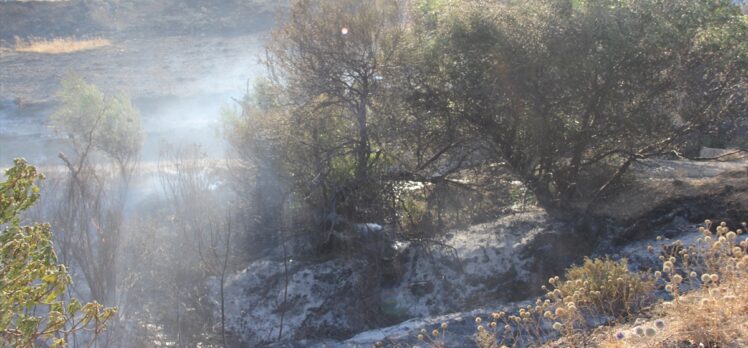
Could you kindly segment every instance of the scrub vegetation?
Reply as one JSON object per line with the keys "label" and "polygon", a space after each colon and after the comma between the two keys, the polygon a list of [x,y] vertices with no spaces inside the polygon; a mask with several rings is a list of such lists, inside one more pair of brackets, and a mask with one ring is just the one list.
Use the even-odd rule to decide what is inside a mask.
{"label": "scrub vegetation", "polygon": [[[662,269],[643,272],[631,272],[625,259],[618,261],[607,259],[586,259],[581,265],[569,267],[564,278],[556,276],[549,278],[545,295],[514,311],[493,312],[489,317],[475,317],[476,331],[473,338],[479,348],[572,346],[577,347],[740,347],[746,343],[748,332],[742,323],[746,317],[745,286],[748,275],[748,241],[744,236],[745,222],[739,229],[731,230],[724,222],[714,227],[708,219],[699,231],[704,235],[688,246],[680,240],[666,244],[658,257],[662,262]],[[417,336],[423,347],[450,347],[440,339],[448,324],[443,324],[430,332],[424,329]],[[378,342],[378,346],[402,346],[401,344]],[[646,253],[655,253],[649,247]]]}
{"label": "scrub vegetation", "polygon": [[[0,50],[0,61],[12,73],[0,75],[0,145],[23,154],[32,143],[44,148],[37,168],[18,157],[0,185],[0,346],[187,347],[303,346],[482,347],[744,347],[748,261],[744,222],[748,219],[748,148],[748,18],[742,5],[730,0],[401,0],[181,1],[116,0],[108,2],[0,3],[4,40],[25,29],[11,50]],[[259,66],[243,66],[256,36],[264,36]],[[183,101],[202,93],[201,98],[224,98],[220,111]],[[242,75],[242,86],[216,87],[224,81],[213,74]],[[23,18],[49,18],[65,14],[47,28],[36,28]],[[10,134],[14,126],[38,122],[39,133]],[[209,151],[195,141],[214,137],[219,145]]]}

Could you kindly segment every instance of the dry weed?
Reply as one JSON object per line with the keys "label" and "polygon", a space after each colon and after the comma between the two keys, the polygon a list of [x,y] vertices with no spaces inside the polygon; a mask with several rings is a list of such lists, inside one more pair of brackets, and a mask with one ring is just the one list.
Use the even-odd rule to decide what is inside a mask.
{"label": "dry weed", "polygon": [[[551,287],[543,286],[546,295],[512,313],[501,312],[493,313],[487,318],[475,317],[476,331],[473,337],[476,346],[483,348],[542,346],[626,348],[631,347],[663,348],[698,347],[748,347],[748,246],[748,241],[742,235],[748,226],[744,222],[741,228],[731,231],[724,222],[715,227],[708,219],[699,230],[703,235],[694,245],[684,245],[680,240],[665,248],[660,258],[662,265],[661,269],[648,274],[629,271],[626,260],[586,259],[582,265],[568,268],[565,279],[553,276],[549,280]],[[431,334],[424,330],[417,337],[424,347],[445,348],[443,341],[438,340],[438,328]],[[651,299],[654,282],[660,285],[668,294],[668,300],[651,307],[645,307]],[[595,319],[612,319],[609,326],[594,327]],[[646,316],[652,319],[638,319],[632,324],[633,316]]]}
{"label": "dry weed", "polygon": [[[672,296],[673,300],[658,305],[652,312],[656,318],[633,326],[612,328],[599,345],[605,347],[737,347],[748,346],[748,247],[748,240],[738,241],[745,227],[732,231],[723,223],[717,226],[715,235],[711,231],[711,221],[706,221],[706,227],[699,229],[704,236],[693,246],[675,248],[675,255],[664,258],[662,276],[666,283],[665,288]],[[682,295],[679,289],[689,283],[691,288],[701,286],[696,290]]]}

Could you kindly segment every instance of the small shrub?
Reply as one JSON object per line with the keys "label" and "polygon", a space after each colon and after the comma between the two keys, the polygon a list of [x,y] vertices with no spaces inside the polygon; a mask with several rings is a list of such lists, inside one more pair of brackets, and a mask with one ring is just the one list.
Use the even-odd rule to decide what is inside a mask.
{"label": "small shrub", "polygon": [[22,159],[16,159],[13,167],[5,171],[6,180],[0,183],[0,347],[32,347],[41,342],[50,343],[52,347],[65,347],[73,334],[82,331],[88,331],[92,340],[106,328],[106,324],[116,312],[116,308],[106,308],[95,302],[83,304],[76,299],[62,300],[67,287],[72,283],[72,278],[64,265],[58,263],[52,240],[51,227],[47,224],[21,225],[21,214],[33,205],[39,197],[38,182],[44,178],[35,168]]}
{"label": "small shrub", "polygon": [[[561,298],[575,303],[577,308],[583,312],[594,315],[599,314],[619,318],[627,317],[641,308],[643,304],[650,300],[654,285],[654,281],[642,273],[632,272],[628,269],[628,264],[626,259],[614,261],[606,257],[605,259],[585,259],[583,264],[579,266],[573,266],[566,271],[566,280],[562,281],[552,277],[552,283],[560,292]],[[558,293],[554,293],[554,297],[558,297]]]}
{"label": "small shrub", "polygon": [[485,330],[479,330],[476,334],[474,340],[476,344],[479,348],[500,348],[497,342],[495,335]]}
{"label": "small shrub", "polygon": [[[697,240],[696,244],[680,249],[677,253],[666,258],[663,268],[671,267],[666,288],[675,299],[671,305],[664,307],[662,314],[673,322],[672,329],[677,337],[710,346],[727,346],[748,332],[743,324],[748,317],[748,292],[746,287],[748,275],[748,242],[739,238],[743,233],[742,229],[731,230],[724,221],[715,227],[707,220],[704,228],[699,229],[703,236]],[[677,273],[676,269],[688,274],[688,281],[693,289],[701,284],[700,290],[682,297],[678,290],[685,277]],[[678,320],[678,318],[689,318],[686,320]]]}
{"label": "small shrub", "polygon": [[421,329],[417,337],[418,341],[426,347],[433,348],[445,348],[445,344],[443,340],[447,332],[448,323],[443,323],[442,324],[430,331],[430,332],[425,329]]}

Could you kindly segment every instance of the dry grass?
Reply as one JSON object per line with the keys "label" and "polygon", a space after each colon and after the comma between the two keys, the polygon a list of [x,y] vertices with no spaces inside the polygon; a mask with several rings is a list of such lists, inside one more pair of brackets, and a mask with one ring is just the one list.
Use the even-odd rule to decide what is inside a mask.
{"label": "dry grass", "polygon": [[38,53],[51,54],[60,54],[94,49],[112,45],[110,41],[102,38],[86,39],[78,39],[69,37],[63,38],[46,39],[36,38],[25,39],[16,38],[15,49],[16,52]]}
{"label": "dry grass", "polygon": [[[699,347],[701,343],[705,347],[742,347],[748,345],[748,279],[734,279],[714,287],[693,292],[681,297],[678,303],[666,302],[656,307],[653,311],[661,315],[655,320],[650,320],[635,326],[614,327],[605,334],[606,338],[600,343],[600,347],[608,348],[631,347]],[[655,335],[650,337],[636,335],[636,327],[654,328],[656,320],[663,324],[665,328],[656,331]],[[619,339],[614,336],[619,332],[624,335],[624,339]]]}
{"label": "dry grass", "polygon": [[[642,323],[612,327],[598,336],[599,346],[608,348],[629,347],[739,347],[748,346],[748,249],[748,241],[736,242],[742,230],[731,231],[725,226],[718,226],[716,236],[707,229],[702,230],[705,236],[698,242],[703,244],[701,249],[685,248],[682,254],[670,258],[663,268],[662,277],[673,297],[673,301],[665,302],[655,307],[652,311],[654,318]],[[678,292],[681,282],[702,283],[699,289],[683,295]],[[684,256],[698,252],[699,261],[688,262],[694,256]]]}
{"label": "dry grass", "polygon": [[[641,306],[631,302],[624,306],[627,316],[621,316],[622,311],[610,311],[611,308],[589,306],[596,303],[616,304],[617,299],[635,301],[639,296],[621,297],[619,291],[606,290],[606,284],[626,283],[625,289],[632,291],[640,278],[633,274],[627,275],[625,262],[618,264],[608,260],[588,261],[583,265],[569,270],[566,282],[555,277],[548,281],[557,288],[546,295],[550,302],[541,303],[538,299],[536,313],[548,309],[542,317],[553,321],[552,327],[561,333],[561,339],[542,342],[550,336],[542,333],[541,318],[533,314],[530,306],[512,330],[521,332],[524,326],[540,329],[535,338],[530,329],[523,335],[505,340],[507,335],[483,329],[493,335],[477,335],[479,347],[492,347],[506,344],[511,347],[538,345],[549,347],[593,347],[616,348],[744,347],[748,346],[748,257],[748,241],[742,236],[748,227],[745,223],[737,229],[731,230],[724,222],[715,227],[708,219],[700,230],[703,236],[693,245],[685,245],[678,241],[664,249],[660,257],[662,268],[651,275],[672,300],[660,303],[644,311],[636,310]],[[586,322],[583,312],[610,317],[616,316],[625,323],[595,328]],[[595,288],[600,299],[586,302],[590,292],[587,288]],[[638,319],[630,324],[633,317],[643,317],[651,319]]]}

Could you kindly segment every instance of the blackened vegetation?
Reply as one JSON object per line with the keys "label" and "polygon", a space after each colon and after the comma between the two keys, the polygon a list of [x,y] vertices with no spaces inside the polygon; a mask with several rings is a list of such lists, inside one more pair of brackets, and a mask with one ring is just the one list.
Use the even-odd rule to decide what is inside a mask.
{"label": "blackened vegetation", "polygon": [[[612,209],[635,210],[614,201],[642,183],[630,173],[637,163],[654,158],[696,159],[695,150],[703,145],[745,147],[748,79],[748,21],[731,1],[568,1],[564,0],[498,1],[415,1],[295,0],[269,36],[262,61],[268,72],[222,113],[231,159],[216,166],[197,147],[164,152],[157,166],[159,194],[134,208],[137,223],[127,219],[125,204],[142,141],[138,117],[128,99],[109,98],[78,77],[64,81],[54,125],[71,144],[73,152],[59,155],[65,169],[58,187],[62,206],[53,208],[61,259],[78,266],[93,298],[110,303],[121,301],[127,319],[112,327],[111,345],[137,337],[136,346],[168,341],[180,346],[207,344],[229,346],[266,344],[313,338],[346,338],[362,330],[385,326],[419,315],[458,311],[506,300],[521,300],[538,293],[545,280],[591,253],[612,251],[630,241],[653,237],[654,231],[676,238],[676,223],[718,218],[734,225],[747,219],[745,171],[729,174],[733,186],[708,186],[709,190],[658,202],[644,193],[628,204],[652,206],[634,214],[611,214]],[[232,7],[209,1],[161,1],[140,12],[126,10],[139,1],[116,1],[108,3],[0,4],[0,22],[35,5],[70,14],[33,34],[68,37],[75,22],[84,33],[148,34],[163,28],[187,35],[259,29],[267,18],[243,21],[255,2],[231,2]],[[681,177],[667,186],[678,192],[701,184]],[[139,231],[123,238],[125,227]]]}

